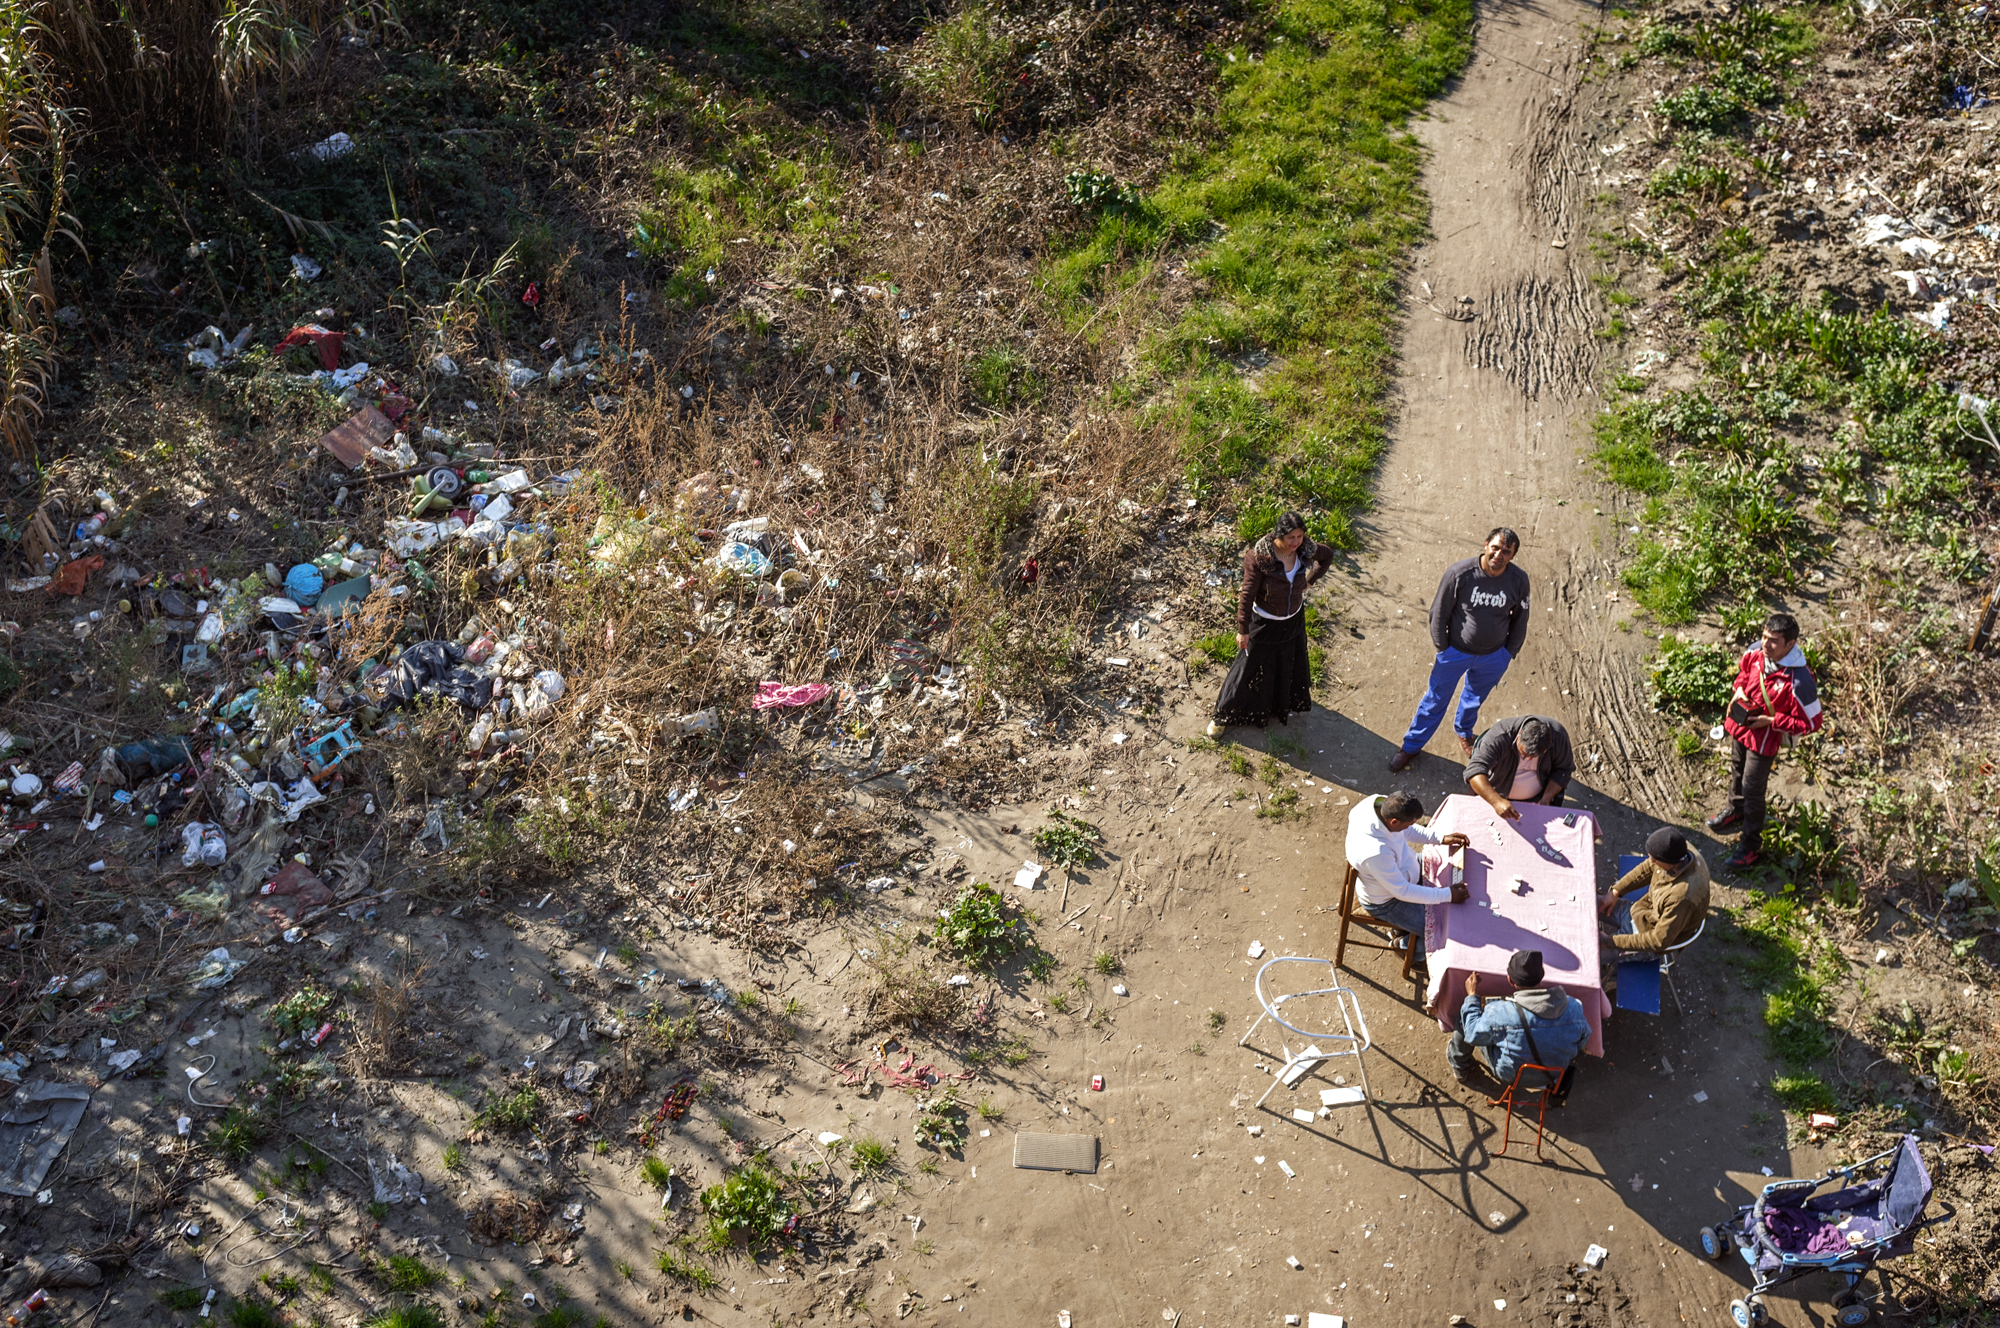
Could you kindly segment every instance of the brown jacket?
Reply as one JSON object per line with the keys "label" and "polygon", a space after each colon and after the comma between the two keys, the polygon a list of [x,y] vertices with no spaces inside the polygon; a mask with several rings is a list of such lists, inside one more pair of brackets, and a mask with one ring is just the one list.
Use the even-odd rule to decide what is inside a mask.
{"label": "brown jacket", "polygon": [[1616,948],[1657,954],[1693,936],[1709,907],[1711,879],[1708,865],[1700,852],[1690,847],[1688,860],[1677,867],[1669,867],[1648,857],[1618,881],[1615,890],[1619,897],[1645,886],[1646,894],[1634,902],[1630,911],[1635,933],[1615,935],[1611,941]]}
{"label": "brown jacket", "polygon": [[1306,589],[1327,573],[1333,558],[1332,547],[1318,544],[1308,536],[1297,551],[1297,558],[1304,567],[1303,574],[1288,580],[1281,560],[1273,547],[1271,536],[1267,534],[1245,549],[1243,556],[1243,576],[1237,616],[1237,631],[1247,634],[1252,626],[1254,604],[1273,618],[1288,618],[1302,609]]}

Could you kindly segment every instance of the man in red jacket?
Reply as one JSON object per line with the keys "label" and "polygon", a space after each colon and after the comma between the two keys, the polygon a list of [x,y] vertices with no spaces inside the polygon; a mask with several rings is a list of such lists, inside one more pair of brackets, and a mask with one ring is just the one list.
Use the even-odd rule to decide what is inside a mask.
{"label": "man in red jacket", "polygon": [[1797,645],[1799,626],[1792,616],[1775,612],[1764,623],[1761,643],[1741,656],[1724,728],[1733,741],[1731,799],[1728,809],[1707,821],[1708,828],[1719,834],[1742,828],[1738,851],[1723,865],[1738,871],[1758,863],[1766,814],[1766,790],[1771,769],[1786,740],[1818,731],[1823,720],[1816,679]]}

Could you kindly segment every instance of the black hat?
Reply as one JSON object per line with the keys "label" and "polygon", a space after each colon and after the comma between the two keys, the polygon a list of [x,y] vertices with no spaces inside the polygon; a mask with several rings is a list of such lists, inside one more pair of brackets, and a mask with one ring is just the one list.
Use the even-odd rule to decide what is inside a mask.
{"label": "black hat", "polygon": [[1689,852],[1686,840],[1682,833],[1669,827],[1662,827],[1651,834],[1646,842],[1646,851],[1651,858],[1664,863],[1676,864],[1686,861]]}
{"label": "black hat", "polygon": [[1541,952],[1536,950],[1521,950],[1513,953],[1508,962],[1508,978],[1516,988],[1523,989],[1540,986],[1544,976],[1544,964]]}

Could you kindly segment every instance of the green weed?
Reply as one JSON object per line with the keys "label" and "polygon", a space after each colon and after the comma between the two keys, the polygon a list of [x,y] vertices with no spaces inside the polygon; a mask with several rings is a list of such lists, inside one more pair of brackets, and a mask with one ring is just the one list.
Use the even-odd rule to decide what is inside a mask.
{"label": "green weed", "polygon": [[541,1108],[541,1098],[537,1089],[525,1087],[511,1094],[500,1096],[483,1108],[475,1117],[475,1125],[508,1133],[517,1133],[532,1128],[536,1122]]}
{"label": "green weed", "polygon": [[1022,942],[1017,922],[1008,916],[1006,901],[999,891],[989,884],[976,883],[961,894],[937,925],[937,936],[940,946],[959,956],[975,969],[991,969],[1018,950]]}
{"label": "green weed", "polygon": [[893,1169],[895,1159],[893,1151],[881,1140],[870,1137],[857,1140],[851,1144],[850,1153],[856,1173],[865,1177],[883,1176]]}
{"label": "green weed", "polygon": [[672,1167],[657,1156],[649,1155],[640,1160],[639,1168],[642,1178],[656,1189],[665,1191],[672,1182]]}
{"label": "green weed", "polygon": [[376,1274],[392,1292],[408,1295],[427,1289],[442,1280],[442,1273],[410,1255],[391,1255],[375,1267]]}
{"label": "green weed", "polygon": [[711,1249],[726,1249],[739,1237],[755,1249],[777,1238],[790,1214],[790,1209],[782,1197],[778,1181],[758,1164],[753,1163],[701,1193],[700,1202],[709,1215],[708,1237]]}
{"label": "green weed", "polygon": [[660,1251],[655,1261],[658,1270],[673,1280],[704,1292],[714,1291],[722,1285],[720,1278],[710,1269],[696,1260],[670,1249]]}
{"label": "green weed", "polygon": [[1122,969],[1122,961],[1118,955],[1108,950],[1100,950],[1092,957],[1091,964],[1093,969],[1102,976],[1111,976],[1118,974]]}
{"label": "green weed", "polygon": [[368,1328],[446,1328],[443,1311],[427,1304],[403,1304],[391,1310],[385,1310],[368,1321]]}
{"label": "green weed", "polygon": [[1052,810],[1048,813],[1049,821],[1034,833],[1032,841],[1037,849],[1057,866],[1072,871],[1087,867],[1097,860],[1097,845],[1103,841],[1103,836],[1094,825],[1079,818]]}
{"label": "green weed", "polygon": [[1699,644],[1671,634],[1662,634],[1658,652],[1647,662],[1656,702],[1674,702],[1684,707],[1722,709],[1729,704],[1738,656],[1726,646],[1715,644]]}

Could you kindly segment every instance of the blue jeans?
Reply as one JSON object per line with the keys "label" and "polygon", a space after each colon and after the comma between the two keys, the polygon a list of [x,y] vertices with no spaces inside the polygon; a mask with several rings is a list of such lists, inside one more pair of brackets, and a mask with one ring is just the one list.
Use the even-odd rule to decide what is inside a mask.
{"label": "blue jeans", "polygon": [[1377,920],[1402,931],[1415,934],[1420,945],[1425,925],[1425,910],[1423,905],[1408,900],[1393,899],[1385,903],[1377,904],[1359,900],[1362,911]]}
{"label": "blue jeans", "polygon": [[1450,646],[1436,656],[1427,691],[1420,702],[1411,725],[1401,745],[1405,752],[1421,751],[1440,726],[1462,679],[1464,686],[1453,721],[1455,732],[1470,742],[1474,737],[1479,713],[1485,699],[1507,670],[1513,656],[1504,646],[1486,655],[1472,655]]}

